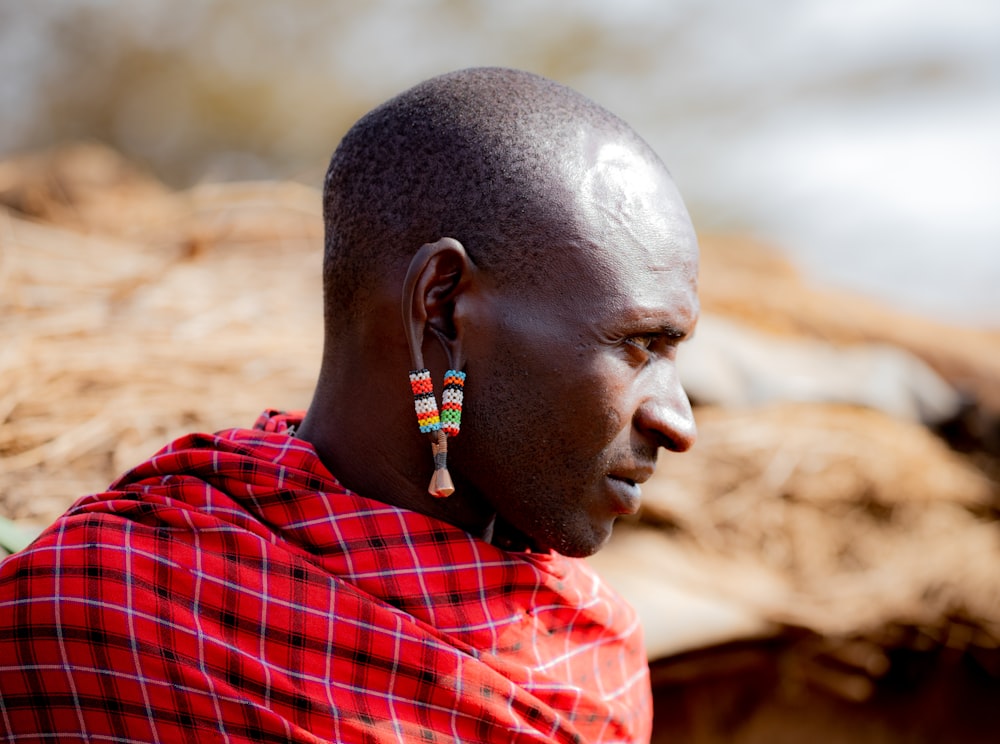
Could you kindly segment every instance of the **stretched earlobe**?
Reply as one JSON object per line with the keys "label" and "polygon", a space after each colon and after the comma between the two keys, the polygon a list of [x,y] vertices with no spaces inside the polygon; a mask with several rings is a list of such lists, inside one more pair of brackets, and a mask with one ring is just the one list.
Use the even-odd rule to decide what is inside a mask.
{"label": "stretched earlobe", "polygon": [[424,368],[423,349],[425,332],[429,327],[441,341],[450,369],[463,369],[464,361],[460,340],[455,338],[452,318],[453,300],[468,284],[475,267],[461,243],[454,238],[444,237],[435,242],[422,245],[411,260],[403,283],[401,311],[413,369]]}

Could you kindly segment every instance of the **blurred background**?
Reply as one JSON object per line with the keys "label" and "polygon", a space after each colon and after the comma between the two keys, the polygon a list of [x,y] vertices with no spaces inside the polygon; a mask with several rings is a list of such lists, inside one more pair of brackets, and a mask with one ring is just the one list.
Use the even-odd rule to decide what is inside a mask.
{"label": "blurred background", "polygon": [[761,0],[737,4],[716,0],[558,0],[550,1],[380,0],[364,4],[313,0],[134,0],[4,0],[0,10],[0,152],[18,151],[69,139],[96,138],[143,162],[175,187],[205,180],[291,176],[316,185],[335,142],[360,114],[401,89],[439,72],[475,65],[512,65],[545,74],[581,90],[636,125],[672,169],[700,229],[735,231],[764,237],[812,274],[941,318],[984,326],[1000,326],[1000,134],[1000,6],[992,0]]}
{"label": "blurred background", "polygon": [[249,425],[262,408],[308,406],[319,358],[321,331],[319,186],[331,151],[347,128],[369,108],[434,73],[475,65],[507,65],[543,73],[585,93],[631,122],[663,157],[684,194],[702,241],[702,321],[678,363],[698,420],[700,440],[689,454],[663,456],[637,519],[622,525],[592,563],[638,608],[646,630],[656,705],[656,742],[993,742],[1000,727],[1000,247],[1000,4],[991,0],[700,0],[406,1],[340,3],[321,0],[0,0],[0,423],[0,549],[16,550],[84,493],[97,491],[177,435]]}

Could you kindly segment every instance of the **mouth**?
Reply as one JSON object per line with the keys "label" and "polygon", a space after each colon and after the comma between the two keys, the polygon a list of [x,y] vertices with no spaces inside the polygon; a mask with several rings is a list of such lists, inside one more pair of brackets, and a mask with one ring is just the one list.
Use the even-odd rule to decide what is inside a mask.
{"label": "mouth", "polygon": [[608,475],[607,478],[611,485],[612,497],[612,510],[618,515],[632,515],[638,512],[641,501],[641,494],[640,481],[626,475]]}
{"label": "mouth", "polygon": [[624,482],[632,486],[639,485],[635,479],[624,476],[613,475],[609,475],[610,478]]}

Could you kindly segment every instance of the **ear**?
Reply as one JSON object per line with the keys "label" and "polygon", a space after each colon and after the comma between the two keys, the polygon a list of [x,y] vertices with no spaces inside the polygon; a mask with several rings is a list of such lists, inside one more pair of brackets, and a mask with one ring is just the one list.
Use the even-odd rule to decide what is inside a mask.
{"label": "ear", "polygon": [[412,369],[424,368],[423,345],[426,332],[433,333],[441,343],[451,369],[461,370],[464,365],[460,330],[455,324],[455,302],[469,287],[476,267],[460,242],[452,238],[444,237],[435,242],[424,244],[411,259],[403,285],[402,308],[403,323],[410,350]]}

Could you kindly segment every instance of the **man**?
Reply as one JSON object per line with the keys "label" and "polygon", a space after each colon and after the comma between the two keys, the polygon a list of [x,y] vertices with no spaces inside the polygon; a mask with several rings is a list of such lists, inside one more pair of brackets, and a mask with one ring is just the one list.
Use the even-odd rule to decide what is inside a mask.
{"label": "man", "polygon": [[82,499],[27,550],[0,564],[0,720],[10,740],[221,741],[642,741],[651,731],[648,673],[635,614],[578,559],[601,548],[618,516],[635,512],[660,447],[683,452],[693,441],[695,425],[673,363],[678,346],[697,322],[697,246],[683,203],[661,161],[626,124],[579,94],[532,74],[502,69],[476,69],[444,75],[417,86],[369,113],[349,131],[333,156],[325,184],[325,350],[315,396],[306,416],[265,412],[256,428],[182,438],[117,481],[108,492]]}

